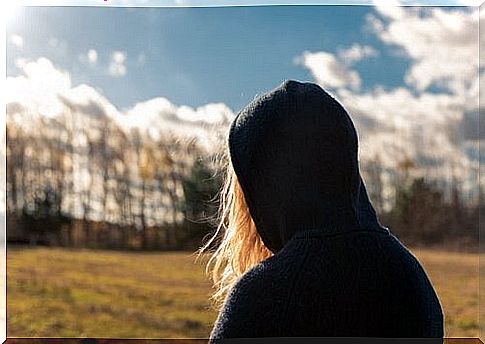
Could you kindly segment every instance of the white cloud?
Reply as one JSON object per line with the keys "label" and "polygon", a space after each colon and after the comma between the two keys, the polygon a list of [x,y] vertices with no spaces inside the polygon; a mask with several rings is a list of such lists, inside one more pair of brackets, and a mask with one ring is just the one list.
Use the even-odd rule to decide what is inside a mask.
{"label": "white cloud", "polygon": [[121,116],[119,111],[108,99],[104,97],[100,91],[86,84],[82,84],[60,92],[58,96],[64,105],[73,111],[84,116],[84,118],[88,117],[95,119],[107,118],[116,121]]}
{"label": "white cloud", "polygon": [[163,118],[171,117],[176,111],[176,106],[167,99],[162,97],[158,97],[142,102],[138,103],[121,115],[118,121],[123,127],[129,129],[138,127],[145,129],[159,127]]}
{"label": "white cloud", "polygon": [[340,49],[338,52],[338,56],[342,59],[344,63],[349,64],[356,62],[368,57],[375,57],[379,55],[378,51],[372,47],[367,45],[362,46],[362,45],[355,43],[351,47],[344,49]]}
{"label": "white cloud", "polygon": [[122,51],[114,51],[111,56],[111,61],[109,67],[109,74],[116,77],[123,76],[126,74],[127,70],[125,65],[126,59],[126,53]]}
{"label": "white cloud", "polygon": [[373,3],[376,8],[383,15],[389,18],[391,18],[397,20],[405,16],[405,10],[404,8],[400,6],[400,1],[396,0],[374,0]]}
{"label": "white cloud", "polygon": [[187,106],[182,106],[178,108],[177,115],[181,120],[192,122],[204,122],[208,124],[217,124],[222,122],[226,122],[233,118],[233,113],[225,104],[221,103],[212,103],[201,106],[195,109],[191,107]]}
{"label": "white cloud", "polygon": [[90,49],[87,54],[88,62],[93,65],[97,63],[98,57],[97,51],[93,49]]}
{"label": "white cloud", "polygon": [[88,85],[83,84],[73,87],[69,73],[55,67],[50,60],[43,58],[35,60],[18,59],[17,64],[23,75],[6,78],[6,100],[9,120],[22,121],[22,124],[35,130],[35,119],[41,116],[51,117],[68,116],[75,113],[78,130],[87,130],[93,122],[106,118],[114,121],[129,135],[131,129],[137,128],[155,138],[159,137],[164,133],[171,133],[176,137],[191,140],[195,139],[209,151],[213,151],[225,138],[225,132],[234,115],[231,109],[222,103],[211,103],[195,108],[184,105],[179,106],[172,103],[166,98],[159,97],[140,102],[126,110],[120,110],[103,96],[102,92]]}
{"label": "white cloud", "polygon": [[470,163],[461,149],[452,138],[463,118],[463,110],[461,106],[461,99],[446,94],[426,93],[415,95],[407,88],[401,87],[390,90],[376,89],[370,92],[358,94],[347,90],[340,90],[338,97],[352,116],[361,134],[360,158],[366,162],[378,153],[385,167],[396,168],[398,163],[406,157],[413,157],[416,163],[422,167],[432,164],[435,169],[434,175],[449,173],[444,167],[452,165],[463,173],[469,171]]}
{"label": "white cloud", "polygon": [[23,37],[17,34],[12,34],[10,38],[11,43],[16,47],[20,49],[22,49],[24,45],[24,41]]}
{"label": "white cloud", "polygon": [[369,17],[369,24],[377,35],[384,43],[397,46],[412,60],[412,64],[405,76],[406,83],[420,91],[424,91],[432,85],[443,87],[455,93],[465,94],[470,85],[470,81],[477,77],[478,69],[478,11],[474,9],[413,8],[405,8],[386,5],[380,5],[375,7],[382,19],[373,16]]}
{"label": "white cloud", "polygon": [[166,98],[159,97],[142,102],[136,104],[118,117],[118,122],[128,131],[132,128],[138,128],[147,132],[155,138],[159,137],[163,133],[171,133],[180,138],[189,139],[195,139],[207,149],[212,150],[220,144],[225,136],[225,132],[230,122],[234,116],[232,110],[222,103],[207,104],[198,108],[194,108],[185,105],[179,106],[172,103]]}
{"label": "white cloud", "polygon": [[95,66],[97,64],[98,58],[98,54],[96,50],[94,49],[89,49],[85,54],[81,54],[79,57],[80,62],[85,63],[91,66]]}
{"label": "white cloud", "polygon": [[31,109],[41,115],[51,117],[57,115],[62,111],[62,107],[57,97],[59,93],[71,87],[71,79],[67,72],[55,68],[51,61],[45,58],[40,58],[36,60],[17,59],[16,63],[17,67],[22,71],[23,75],[12,77],[7,77],[5,91],[7,104],[14,102]]}
{"label": "white cloud", "polygon": [[357,89],[360,87],[361,81],[359,74],[357,72],[350,69],[344,64],[337,60],[337,58],[332,54],[324,51],[314,52],[305,51],[302,55],[298,56],[295,60],[296,63],[301,65],[308,69],[318,83],[324,87],[335,89],[349,87],[353,89]]}

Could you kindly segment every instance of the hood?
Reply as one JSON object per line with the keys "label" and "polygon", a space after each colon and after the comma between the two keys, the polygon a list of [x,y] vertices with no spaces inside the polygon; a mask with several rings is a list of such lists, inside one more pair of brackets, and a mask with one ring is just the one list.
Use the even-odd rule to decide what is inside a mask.
{"label": "hood", "polygon": [[297,231],[314,230],[330,233],[339,233],[358,230],[388,230],[380,225],[359,172],[358,157],[358,137],[351,119],[343,107],[317,84],[287,81],[275,89],[257,98],[237,114],[230,127],[228,141],[230,159],[242,189],[251,215],[264,244],[274,253],[279,252]]}

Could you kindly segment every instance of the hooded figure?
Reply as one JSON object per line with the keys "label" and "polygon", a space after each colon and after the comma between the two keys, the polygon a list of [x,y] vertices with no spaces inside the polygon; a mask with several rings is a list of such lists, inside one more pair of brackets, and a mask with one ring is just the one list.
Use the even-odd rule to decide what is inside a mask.
{"label": "hooded figure", "polygon": [[[236,116],[230,128],[228,140],[230,163],[234,174],[232,184],[239,188],[248,211],[245,221],[251,225],[241,227],[241,218],[223,226],[226,230],[222,243],[214,257],[222,276],[219,280],[219,287],[228,275],[237,277],[227,286],[228,291],[211,335],[211,339],[261,337],[366,337],[443,338],[443,315],[438,298],[425,272],[415,257],[378,220],[359,172],[358,157],[358,137],[351,119],[345,110],[336,100],[315,84],[287,81],[276,89],[254,100]],[[250,261],[254,255],[250,251],[267,252],[259,261],[254,259],[247,270],[237,268],[232,255],[237,255],[239,261]],[[237,196],[228,197],[236,197],[227,213],[236,218],[243,211],[235,208]],[[254,233],[248,234],[253,225]]]}

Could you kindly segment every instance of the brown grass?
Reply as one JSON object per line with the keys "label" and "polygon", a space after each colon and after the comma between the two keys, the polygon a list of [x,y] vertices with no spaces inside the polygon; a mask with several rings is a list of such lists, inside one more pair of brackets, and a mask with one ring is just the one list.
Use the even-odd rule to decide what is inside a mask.
{"label": "brown grass", "polygon": [[[54,337],[181,338],[207,338],[209,332],[216,315],[209,307],[210,283],[204,273],[203,264],[194,262],[195,257],[190,253],[138,253],[75,249],[45,248],[8,248],[8,322],[7,335],[13,337]],[[478,337],[478,255],[417,249],[413,251],[423,264],[436,288],[444,308],[446,320],[446,335],[450,337]]]}

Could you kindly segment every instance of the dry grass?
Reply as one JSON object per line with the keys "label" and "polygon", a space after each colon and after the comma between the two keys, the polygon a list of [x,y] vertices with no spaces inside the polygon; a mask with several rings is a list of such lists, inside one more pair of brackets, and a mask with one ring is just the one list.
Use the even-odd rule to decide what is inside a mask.
{"label": "dry grass", "polygon": [[479,311],[479,254],[449,252],[432,250],[414,249],[413,252],[418,258],[426,270],[437,292],[442,304],[445,314],[445,333],[447,337],[478,337],[479,327],[478,317]]}
{"label": "dry grass", "polygon": [[[216,315],[209,307],[210,283],[204,274],[203,263],[194,263],[194,256],[189,253],[138,253],[85,250],[41,248],[30,249],[10,248],[8,252],[8,336],[105,337],[169,338],[206,338]],[[471,254],[448,253],[439,251],[413,250],[425,267],[438,292],[446,314],[446,335],[453,337],[476,337],[478,333],[478,256]]]}

